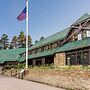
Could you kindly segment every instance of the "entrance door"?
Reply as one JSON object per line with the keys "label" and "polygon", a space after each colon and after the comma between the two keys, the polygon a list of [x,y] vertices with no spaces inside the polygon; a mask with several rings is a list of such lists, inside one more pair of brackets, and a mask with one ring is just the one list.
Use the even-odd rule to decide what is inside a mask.
{"label": "entrance door", "polygon": [[54,57],[52,56],[49,56],[45,57],[45,64],[49,64],[49,65],[54,63]]}
{"label": "entrance door", "polygon": [[73,65],[77,65],[76,56],[76,54],[74,53],[72,53],[71,56],[70,64]]}
{"label": "entrance door", "polygon": [[72,53],[70,54],[66,54],[67,58],[66,59],[66,65],[77,65],[76,57],[76,53]]}
{"label": "entrance door", "polygon": [[36,65],[39,66],[41,65],[41,60],[36,60]]}

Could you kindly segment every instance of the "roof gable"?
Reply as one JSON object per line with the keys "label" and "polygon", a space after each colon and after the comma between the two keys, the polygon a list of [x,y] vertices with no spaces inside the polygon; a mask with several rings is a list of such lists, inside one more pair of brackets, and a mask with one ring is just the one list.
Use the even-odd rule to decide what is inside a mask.
{"label": "roof gable", "polygon": [[85,14],[81,16],[78,20],[73,23],[74,24],[76,24],[86,19],[90,18],[90,15],[86,13]]}

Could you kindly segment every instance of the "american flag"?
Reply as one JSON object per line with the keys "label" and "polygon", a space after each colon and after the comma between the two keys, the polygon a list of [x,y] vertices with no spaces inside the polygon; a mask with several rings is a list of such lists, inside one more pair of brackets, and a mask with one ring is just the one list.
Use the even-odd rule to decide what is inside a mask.
{"label": "american flag", "polygon": [[21,21],[25,19],[26,17],[26,6],[24,9],[17,18],[20,22]]}

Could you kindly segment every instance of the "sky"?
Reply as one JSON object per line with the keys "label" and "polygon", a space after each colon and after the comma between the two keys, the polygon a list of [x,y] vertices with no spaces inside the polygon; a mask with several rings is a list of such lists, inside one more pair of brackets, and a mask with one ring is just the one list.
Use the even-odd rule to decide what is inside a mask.
{"label": "sky", "polygon": [[[45,37],[49,36],[66,28],[70,26],[76,20],[81,16],[86,13],[90,14],[90,0],[29,0],[29,33],[32,38],[32,42],[36,42],[35,41],[40,39],[41,36]],[[25,33],[25,29],[26,23],[25,25],[25,20],[23,21],[19,21],[16,19],[17,17],[21,12],[24,9],[25,5],[25,1],[27,0],[0,0],[0,32],[0,38],[4,33],[8,35],[10,40],[11,40],[14,35],[16,35],[18,36],[21,30],[22,32],[22,29]]]}

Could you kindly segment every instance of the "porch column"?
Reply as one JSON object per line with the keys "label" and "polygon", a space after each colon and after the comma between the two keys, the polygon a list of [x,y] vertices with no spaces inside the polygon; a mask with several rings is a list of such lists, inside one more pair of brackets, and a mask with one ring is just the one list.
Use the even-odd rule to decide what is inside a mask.
{"label": "porch column", "polygon": [[32,65],[35,66],[36,64],[36,60],[34,60],[36,59],[32,60]]}
{"label": "porch column", "polygon": [[43,57],[41,61],[41,64],[44,65],[45,65],[45,57]]}
{"label": "porch column", "polygon": [[76,52],[76,63],[78,66],[78,61],[77,54],[77,50]]}

